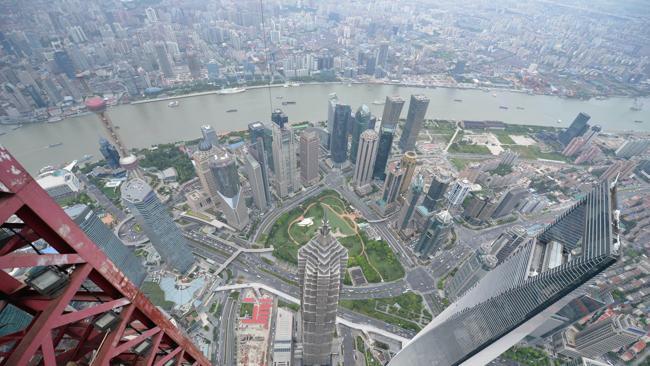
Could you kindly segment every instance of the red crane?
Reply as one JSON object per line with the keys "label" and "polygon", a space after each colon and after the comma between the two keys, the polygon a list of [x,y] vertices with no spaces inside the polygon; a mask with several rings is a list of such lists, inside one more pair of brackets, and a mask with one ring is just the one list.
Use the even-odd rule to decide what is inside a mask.
{"label": "red crane", "polygon": [[[48,195],[6,149],[0,145],[0,309],[15,307],[31,315],[31,321],[26,328],[0,337],[0,365],[46,365],[111,365],[116,364],[139,365],[209,365],[210,363],[185,334],[132,283],[127,278]],[[53,249],[43,253],[43,240]]]}

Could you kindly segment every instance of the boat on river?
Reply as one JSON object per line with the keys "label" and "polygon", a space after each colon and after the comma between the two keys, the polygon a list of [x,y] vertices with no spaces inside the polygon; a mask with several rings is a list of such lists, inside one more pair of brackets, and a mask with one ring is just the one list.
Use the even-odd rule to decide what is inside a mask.
{"label": "boat on river", "polygon": [[180,104],[180,102],[176,100],[175,100],[173,101],[172,101],[168,103],[168,107],[173,108],[178,107]]}
{"label": "boat on river", "polygon": [[218,94],[232,94],[241,93],[247,90],[244,88],[239,87],[237,88],[231,88],[223,89],[218,91]]}
{"label": "boat on river", "polygon": [[238,111],[238,109],[229,109],[225,111],[228,113],[233,113]]}

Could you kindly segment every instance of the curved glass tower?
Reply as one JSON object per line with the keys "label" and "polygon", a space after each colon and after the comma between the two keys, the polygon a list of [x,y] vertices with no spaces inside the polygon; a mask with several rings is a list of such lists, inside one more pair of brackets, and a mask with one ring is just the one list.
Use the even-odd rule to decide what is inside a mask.
{"label": "curved glass tower", "polygon": [[619,256],[618,219],[615,189],[606,181],[598,185],[584,198],[560,216],[537,236],[528,238],[501,264],[489,272],[473,287],[441,313],[402,349],[390,362],[389,366],[414,365],[484,365],[515,344],[543,323],[547,318],[580,294],[579,288],[615,262]]}

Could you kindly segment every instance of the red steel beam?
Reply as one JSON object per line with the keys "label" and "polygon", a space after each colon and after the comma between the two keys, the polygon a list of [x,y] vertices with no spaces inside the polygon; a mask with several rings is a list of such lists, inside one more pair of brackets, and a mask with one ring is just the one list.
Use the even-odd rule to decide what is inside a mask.
{"label": "red steel beam", "polygon": [[[42,363],[46,366],[73,361],[88,362],[89,352],[97,349],[95,365],[108,365],[112,358],[123,361],[135,361],[130,348],[147,337],[153,337],[154,344],[145,362],[150,366],[158,361],[155,353],[162,348],[177,351],[178,362],[185,361],[198,365],[207,366],[209,362],[184,334],[159,310],[148,299],[106,256],[47,194],[9,153],[0,145],[0,226],[13,229],[18,234],[8,240],[0,250],[0,269],[51,265],[67,267],[72,271],[66,287],[61,294],[53,299],[37,294],[17,278],[4,271],[0,270],[0,293],[12,304],[33,315],[32,323],[20,333],[23,338],[14,338],[16,334],[0,338],[0,343],[17,342],[1,361],[0,365],[29,365],[37,355],[42,356]],[[99,333],[92,327],[91,318],[111,309],[123,307],[120,313],[121,320],[118,328],[107,333]],[[41,238],[59,253],[42,255],[18,253],[17,250]],[[140,329],[143,334],[122,343],[126,329]],[[71,302],[93,302],[98,304],[75,311],[70,311]],[[15,225],[6,221],[15,214],[25,224]],[[71,349],[67,346],[58,347],[62,341],[73,342],[79,343]],[[93,281],[91,292],[81,285],[87,281]]]}

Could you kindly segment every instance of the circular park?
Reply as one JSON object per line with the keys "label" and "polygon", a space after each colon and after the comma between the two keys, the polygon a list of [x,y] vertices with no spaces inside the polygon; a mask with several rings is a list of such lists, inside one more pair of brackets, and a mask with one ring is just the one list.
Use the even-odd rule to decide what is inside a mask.
{"label": "circular park", "polygon": [[368,283],[374,283],[394,281],[400,279],[404,276],[404,269],[387,243],[379,237],[374,236],[365,230],[368,226],[365,221],[335,190],[325,190],[318,195],[305,201],[300,205],[280,216],[276,221],[263,241],[267,247],[274,246],[273,254],[277,259],[296,265],[298,249],[314,237],[326,214],[332,229],[333,234],[348,251],[348,269],[345,274],[344,283],[350,285],[362,285]]}

